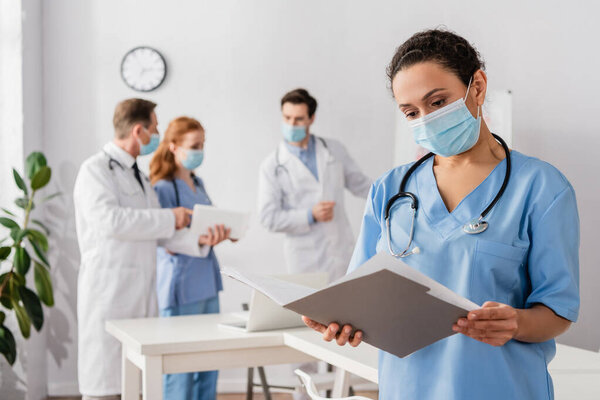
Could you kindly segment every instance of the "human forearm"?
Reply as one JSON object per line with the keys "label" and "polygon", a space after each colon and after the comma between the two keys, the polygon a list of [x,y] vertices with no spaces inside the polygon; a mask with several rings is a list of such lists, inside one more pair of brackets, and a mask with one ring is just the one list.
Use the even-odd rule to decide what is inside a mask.
{"label": "human forearm", "polygon": [[565,332],[571,325],[570,321],[557,315],[549,308],[541,304],[535,304],[532,308],[526,309],[517,309],[517,331],[513,339],[525,342],[543,342],[551,339]]}

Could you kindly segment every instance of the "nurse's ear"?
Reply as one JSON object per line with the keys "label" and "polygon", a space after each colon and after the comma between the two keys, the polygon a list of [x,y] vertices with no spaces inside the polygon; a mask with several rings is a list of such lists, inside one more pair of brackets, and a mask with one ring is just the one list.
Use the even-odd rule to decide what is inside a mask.
{"label": "nurse's ear", "polygon": [[474,73],[473,78],[471,85],[471,89],[469,94],[469,98],[471,98],[473,103],[478,107],[482,106],[484,102],[487,90],[487,76],[483,70],[479,69]]}
{"label": "nurse's ear", "polygon": [[175,154],[177,149],[176,145],[174,144],[176,143],[170,142],[168,146],[169,146],[169,151],[170,149],[171,153]]}

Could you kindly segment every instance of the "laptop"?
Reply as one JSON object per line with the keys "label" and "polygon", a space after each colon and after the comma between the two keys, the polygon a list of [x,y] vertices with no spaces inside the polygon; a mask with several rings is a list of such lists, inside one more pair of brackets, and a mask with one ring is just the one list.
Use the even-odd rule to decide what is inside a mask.
{"label": "laptop", "polygon": [[[247,332],[255,332],[273,330],[294,328],[304,326],[301,316],[294,312],[282,307],[261,293],[253,289],[249,305],[249,310],[245,313],[235,313],[232,320],[224,322],[218,325],[224,328]],[[291,282],[318,289],[324,288],[329,282],[329,274],[325,272],[310,273],[285,275],[276,275],[277,278]]]}

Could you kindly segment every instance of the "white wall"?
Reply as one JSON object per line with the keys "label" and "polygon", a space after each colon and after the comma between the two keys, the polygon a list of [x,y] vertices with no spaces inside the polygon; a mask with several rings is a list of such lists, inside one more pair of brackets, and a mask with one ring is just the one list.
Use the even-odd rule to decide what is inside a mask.
{"label": "white wall", "polygon": [[[320,100],[314,132],[343,140],[359,164],[374,177],[393,166],[393,142],[396,108],[388,91],[384,70],[396,47],[415,31],[444,24],[473,41],[487,61],[490,87],[513,90],[514,148],[554,163],[568,176],[577,191],[582,223],[582,319],[563,340],[597,349],[599,341],[598,310],[594,305],[600,286],[600,275],[596,270],[600,249],[595,243],[594,230],[600,223],[597,205],[600,198],[595,171],[595,149],[600,143],[593,117],[599,108],[597,71],[600,67],[596,40],[595,17],[600,9],[595,3],[547,1],[536,5],[514,0],[499,2],[456,1],[444,2],[313,0],[209,1],[53,0],[44,2],[44,148],[57,172],[55,186],[70,194],[79,164],[112,137],[111,121],[114,105],[123,98],[139,95],[124,86],[118,74],[121,57],[132,47],[147,44],[159,49],[167,59],[169,74],[162,87],[145,97],[158,102],[159,128],[164,130],[169,120],[184,113],[201,119],[207,130],[207,160],[199,171],[217,205],[255,210],[257,166],[279,141],[279,99],[285,91],[303,85]],[[57,306],[50,314],[48,379],[51,393],[68,392],[76,380],[76,283],[78,255],[70,196],[65,196],[51,211],[51,223],[55,229],[54,276],[57,287]],[[222,263],[264,272],[282,271],[281,237],[266,233],[255,221],[247,238],[236,245],[223,245],[218,252]],[[249,293],[228,280],[222,297],[223,311],[236,310]],[[348,209],[356,232],[362,210],[361,200],[351,200]],[[227,371],[222,377],[231,379],[242,376]]]}

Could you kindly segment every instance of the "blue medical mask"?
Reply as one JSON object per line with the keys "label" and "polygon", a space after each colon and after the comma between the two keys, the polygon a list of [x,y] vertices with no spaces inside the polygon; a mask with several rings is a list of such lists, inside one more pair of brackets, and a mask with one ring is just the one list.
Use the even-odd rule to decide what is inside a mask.
{"label": "blue medical mask", "polygon": [[185,160],[180,160],[183,167],[189,170],[193,170],[197,168],[202,164],[204,157],[204,150],[188,149],[182,149],[186,156]]}
{"label": "blue medical mask", "polygon": [[477,142],[480,134],[481,118],[478,106],[477,114],[477,118],[474,118],[465,103],[466,98],[469,92],[471,81],[469,83],[465,97],[454,102],[421,118],[415,120],[409,121],[409,125],[412,131],[414,139],[417,144],[434,153],[443,157],[448,157],[460,154],[472,148]]}
{"label": "blue medical mask", "polygon": [[138,140],[140,144],[140,155],[142,156],[150,154],[154,152],[157,148],[160,142],[160,137],[158,133],[155,133],[151,134],[150,140],[147,144],[143,144],[138,138]]}
{"label": "blue medical mask", "polygon": [[282,123],[282,131],[284,139],[288,142],[300,142],[305,138],[307,134],[306,130],[306,126],[298,126],[290,125],[286,123]]}

